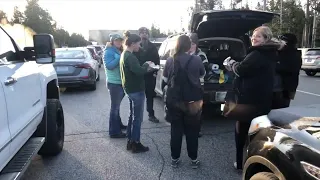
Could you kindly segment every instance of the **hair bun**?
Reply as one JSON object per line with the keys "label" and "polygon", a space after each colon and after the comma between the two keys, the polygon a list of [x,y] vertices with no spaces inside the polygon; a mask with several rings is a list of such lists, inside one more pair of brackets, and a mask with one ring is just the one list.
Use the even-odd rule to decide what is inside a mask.
{"label": "hair bun", "polygon": [[125,31],[123,35],[126,37],[128,37],[132,34],[128,31]]}

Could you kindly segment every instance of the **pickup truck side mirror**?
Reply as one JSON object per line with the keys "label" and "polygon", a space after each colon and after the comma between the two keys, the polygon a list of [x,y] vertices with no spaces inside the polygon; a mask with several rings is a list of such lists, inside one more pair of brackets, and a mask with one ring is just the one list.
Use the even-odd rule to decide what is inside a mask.
{"label": "pickup truck side mirror", "polygon": [[53,36],[49,34],[38,34],[33,36],[34,45],[34,49],[36,61],[39,64],[47,64],[54,63],[55,61],[55,49]]}

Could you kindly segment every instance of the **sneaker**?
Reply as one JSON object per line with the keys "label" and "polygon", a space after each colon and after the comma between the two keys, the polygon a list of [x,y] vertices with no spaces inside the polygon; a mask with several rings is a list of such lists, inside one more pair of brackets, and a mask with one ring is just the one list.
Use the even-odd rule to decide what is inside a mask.
{"label": "sneaker", "polygon": [[191,163],[191,165],[193,169],[197,169],[200,165],[200,161],[198,160],[192,160]]}
{"label": "sneaker", "polygon": [[132,143],[129,139],[127,142],[127,150],[132,150]]}
{"label": "sneaker", "polygon": [[171,165],[173,168],[177,168],[180,163],[180,159],[179,158],[177,159],[173,159],[172,158]]}
{"label": "sneaker", "polygon": [[149,151],[149,147],[145,146],[144,146],[139,142],[133,142],[132,145],[132,152],[134,153],[138,153],[145,152]]}
{"label": "sneaker", "polygon": [[156,123],[159,123],[159,120],[154,116],[149,116],[149,121]]}
{"label": "sneaker", "polygon": [[126,130],[127,128],[127,126],[122,124],[120,126],[121,131],[122,130]]}
{"label": "sneaker", "polygon": [[121,133],[114,135],[110,135],[110,138],[126,138],[126,134],[121,132]]}

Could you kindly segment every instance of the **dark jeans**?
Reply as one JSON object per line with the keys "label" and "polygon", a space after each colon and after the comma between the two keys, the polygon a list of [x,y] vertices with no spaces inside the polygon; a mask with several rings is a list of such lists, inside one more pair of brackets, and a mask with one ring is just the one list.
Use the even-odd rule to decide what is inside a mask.
{"label": "dark jeans", "polygon": [[237,126],[235,129],[235,133],[236,151],[236,157],[237,167],[238,169],[242,169],[243,161],[243,152],[248,135],[248,133],[250,126],[251,122],[242,122],[238,121],[238,133],[237,130]]}
{"label": "dark jeans", "polygon": [[198,139],[200,127],[201,112],[200,112],[196,115],[190,116],[185,113],[179,109],[177,108],[168,107],[168,118],[170,119],[171,123],[171,139],[170,143],[171,147],[171,157],[174,159],[180,158],[182,142],[183,134],[185,134],[186,138],[187,147],[188,155],[192,160],[196,160],[197,159],[198,151]]}
{"label": "dark jeans", "polygon": [[148,113],[149,117],[153,117],[155,115],[153,107],[154,101],[155,95],[156,97],[155,88],[156,82],[156,78],[149,74],[145,76],[145,85],[146,105],[146,109]]}
{"label": "dark jeans", "polygon": [[109,135],[116,135],[121,133],[121,130],[120,125],[122,124],[120,116],[120,105],[123,98],[125,94],[121,84],[117,84],[107,83],[107,86],[109,90],[111,101],[111,106],[109,118]]}
{"label": "dark jeans", "polygon": [[129,99],[130,107],[130,112],[128,124],[127,129],[127,133],[128,139],[134,142],[140,142],[141,125],[143,120],[144,104],[145,98],[145,94],[142,90],[141,92],[131,93],[127,94]]}

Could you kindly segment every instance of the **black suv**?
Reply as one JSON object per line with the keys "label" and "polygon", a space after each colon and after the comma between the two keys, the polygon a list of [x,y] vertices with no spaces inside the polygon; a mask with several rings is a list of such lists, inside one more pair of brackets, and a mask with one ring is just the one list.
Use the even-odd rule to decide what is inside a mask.
{"label": "black suv", "polygon": [[[203,83],[204,93],[204,103],[215,105],[218,110],[220,110],[220,106],[225,102],[225,98],[226,92],[232,88],[233,75],[226,70],[222,63],[229,56],[238,61],[240,61],[246,56],[246,52],[250,45],[251,45],[249,36],[246,33],[265,23],[270,22],[276,14],[268,12],[245,10],[229,10],[225,11],[207,11],[194,14],[191,21],[191,27],[190,32],[198,34],[199,40],[199,48],[206,53],[209,63],[209,67],[215,66],[220,70],[214,71],[211,70],[207,72]],[[162,89],[162,75],[164,66],[166,61],[174,49],[177,38],[182,34],[176,34],[168,37],[161,45],[159,49],[160,61],[160,69],[158,72],[155,92],[161,96],[165,96],[165,89]]]}
{"label": "black suv", "polygon": [[243,180],[320,180],[320,104],[304,106],[302,107],[292,107],[281,109],[273,110],[267,115],[258,117],[252,120],[249,132],[246,149],[244,156],[245,162],[243,170]]}

